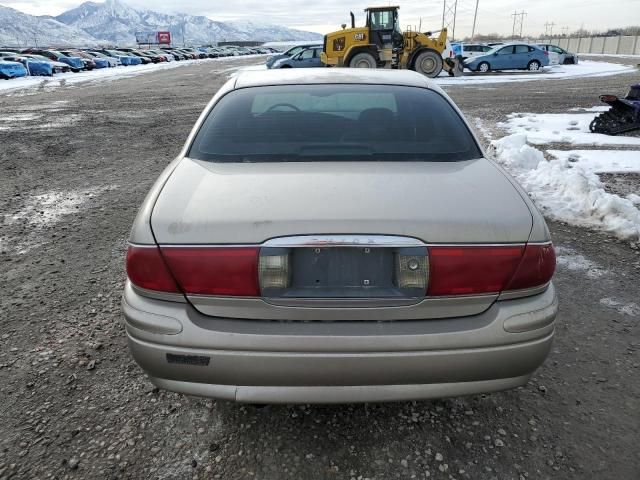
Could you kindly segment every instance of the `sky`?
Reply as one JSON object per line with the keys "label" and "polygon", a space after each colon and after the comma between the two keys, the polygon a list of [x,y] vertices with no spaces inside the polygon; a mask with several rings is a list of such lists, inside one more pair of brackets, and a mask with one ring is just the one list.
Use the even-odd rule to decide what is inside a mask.
{"label": "sky", "polygon": [[[395,0],[391,2],[383,0],[360,1],[326,0],[311,2],[307,0],[238,0],[227,2],[215,0],[121,0],[132,7],[170,13],[182,12],[195,15],[203,15],[218,21],[250,21],[275,24],[323,33],[339,29],[341,24],[349,22],[349,9],[356,13],[356,25],[364,25],[363,9],[368,6],[400,5],[400,19],[403,29],[410,25],[414,27],[421,25],[423,31],[439,29],[442,24],[443,0]],[[609,28],[640,25],[640,0],[478,0],[478,11],[476,33],[490,33],[511,34],[513,26],[513,12],[526,12],[523,23],[523,35],[540,35],[552,27],[552,34],[584,28],[588,30],[605,30]],[[0,0],[0,4],[34,15],[57,15],[80,4],[81,0]],[[471,34],[476,0],[458,0],[455,37],[460,38]],[[446,0],[451,4],[455,0]]]}

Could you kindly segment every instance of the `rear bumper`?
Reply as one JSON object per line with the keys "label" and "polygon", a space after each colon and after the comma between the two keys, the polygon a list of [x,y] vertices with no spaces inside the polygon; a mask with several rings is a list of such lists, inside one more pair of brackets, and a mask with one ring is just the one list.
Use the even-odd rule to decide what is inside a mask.
{"label": "rear bumper", "polygon": [[172,303],[140,297],[128,284],[123,301],[125,321],[130,350],[134,358],[158,387],[189,394],[252,403],[334,403],[415,400],[493,392],[523,385],[547,357],[553,339],[557,300],[553,285],[544,293],[530,298],[497,302],[483,314],[470,317],[437,320],[382,322],[277,322],[218,319],[201,315],[186,303]]}

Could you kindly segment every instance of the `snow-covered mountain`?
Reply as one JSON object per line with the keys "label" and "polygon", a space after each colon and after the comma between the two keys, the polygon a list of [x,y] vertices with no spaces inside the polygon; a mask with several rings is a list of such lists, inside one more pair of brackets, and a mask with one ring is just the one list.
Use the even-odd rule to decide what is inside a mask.
{"label": "snow-covered mountain", "polygon": [[99,43],[97,39],[83,30],[62,23],[49,17],[40,17],[32,16],[11,8],[0,5],[0,46],[13,46],[22,47],[40,45],[83,45],[90,46]]}
{"label": "snow-covered mountain", "polygon": [[276,41],[317,40],[322,38],[320,34],[296,30],[281,26],[254,23],[220,22],[211,20],[207,17],[182,14],[165,14],[149,10],[137,10],[118,0],[107,0],[103,3],[86,2],[56,17],[39,17],[28,15],[11,8],[0,5],[0,46],[66,45],[79,46],[89,46],[97,44],[115,44],[122,46],[135,44],[135,32],[170,30],[175,44],[197,45],[226,41]]}
{"label": "snow-covered mountain", "polygon": [[87,2],[56,17],[58,21],[82,30],[95,37],[121,45],[135,43],[135,32],[165,30],[169,30],[175,43],[204,44],[220,41],[271,41],[294,40],[315,40],[321,38],[320,34],[295,30],[280,26],[250,23],[238,24],[213,21],[206,17],[183,14],[165,14],[149,10],[139,10],[131,7],[119,0],[107,0],[103,3]]}

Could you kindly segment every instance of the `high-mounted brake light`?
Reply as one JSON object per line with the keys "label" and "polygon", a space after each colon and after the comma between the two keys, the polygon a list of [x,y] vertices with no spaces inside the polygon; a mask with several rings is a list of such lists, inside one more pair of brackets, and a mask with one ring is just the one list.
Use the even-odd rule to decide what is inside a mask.
{"label": "high-mounted brake light", "polygon": [[260,296],[258,281],[258,259],[259,249],[255,247],[168,247],[162,246],[160,250],[170,270],[184,293],[188,295],[245,296]]}
{"label": "high-mounted brake light", "polygon": [[179,293],[179,290],[161,255],[158,246],[132,246],[128,247],[126,265],[127,276],[133,284],[141,288],[154,291],[173,293]]}

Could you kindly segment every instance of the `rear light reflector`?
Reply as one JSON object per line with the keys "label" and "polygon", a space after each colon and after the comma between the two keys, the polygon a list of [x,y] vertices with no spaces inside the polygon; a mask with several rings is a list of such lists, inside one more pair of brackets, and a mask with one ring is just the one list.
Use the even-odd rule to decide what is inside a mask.
{"label": "rear light reflector", "polygon": [[513,275],[521,260],[524,250],[524,246],[480,246],[440,247],[436,246],[429,249],[430,271],[430,284],[426,295],[435,296],[473,295],[479,294],[498,293],[504,289]]}
{"label": "rear light reflector", "polygon": [[402,289],[411,288],[417,288],[425,291],[427,287],[429,274],[429,267],[426,255],[408,255],[398,254],[396,262],[396,278],[397,286]]}
{"label": "rear light reflector", "polygon": [[527,245],[521,262],[513,277],[506,288],[508,290],[520,290],[534,287],[544,285],[550,281],[555,271],[556,263],[555,249],[551,243],[539,245]]}
{"label": "rear light reflector", "polygon": [[154,291],[174,293],[179,293],[179,290],[161,255],[159,248],[156,246],[129,246],[127,253],[126,266],[127,276],[133,284],[141,288]]}
{"label": "rear light reflector", "polygon": [[161,247],[162,254],[181,289],[188,295],[245,296],[260,296],[258,281],[258,257],[259,249],[255,247]]}
{"label": "rear light reflector", "polygon": [[284,289],[290,287],[291,272],[290,259],[290,255],[286,253],[270,255],[264,251],[260,256],[259,261],[259,282],[261,290],[274,289]]}

